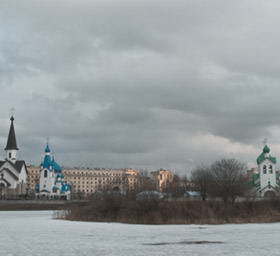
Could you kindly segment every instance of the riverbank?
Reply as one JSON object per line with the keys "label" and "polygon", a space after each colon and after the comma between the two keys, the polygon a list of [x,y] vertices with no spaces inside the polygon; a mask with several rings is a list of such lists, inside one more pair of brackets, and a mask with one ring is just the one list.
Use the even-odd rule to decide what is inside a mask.
{"label": "riverbank", "polygon": [[78,207],[85,204],[85,202],[81,201],[75,201],[55,200],[0,200],[0,211],[27,211],[48,210],[66,210],[69,208]]}
{"label": "riverbank", "polygon": [[62,219],[77,221],[108,222],[114,222],[134,224],[217,224],[240,223],[263,223],[280,222],[280,200],[250,201],[239,202],[232,204],[225,204],[219,201],[171,201],[149,200],[141,200],[139,201],[126,198],[120,198],[109,197],[101,199],[92,200],[80,206],[74,205],[68,208],[64,215],[59,217]]}

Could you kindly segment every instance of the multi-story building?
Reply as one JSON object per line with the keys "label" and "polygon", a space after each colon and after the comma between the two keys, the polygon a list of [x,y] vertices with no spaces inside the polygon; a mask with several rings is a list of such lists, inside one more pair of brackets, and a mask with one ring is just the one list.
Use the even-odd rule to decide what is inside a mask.
{"label": "multi-story building", "polygon": [[125,169],[125,173],[127,182],[127,189],[130,191],[139,191],[141,184],[141,176],[139,171],[132,169]]}
{"label": "multi-story building", "polygon": [[[172,181],[174,177],[173,173],[170,171],[161,169],[157,171],[151,173],[151,176],[143,176],[138,170],[130,169],[111,169],[99,168],[91,169],[69,168],[63,168],[62,173],[64,177],[65,182],[71,186],[72,193],[76,193],[91,194],[97,191],[111,190],[120,191],[133,191],[137,192],[141,190],[156,190],[163,191]],[[40,167],[30,166],[28,169],[28,181],[29,189],[34,190],[35,186],[40,178]]]}
{"label": "multi-story building", "polygon": [[26,167],[28,168],[27,184],[27,187],[30,192],[35,191],[35,188],[36,184],[39,184],[40,178],[40,167],[38,166],[30,165]]}
{"label": "multi-story building", "polygon": [[67,169],[63,171],[65,181],[71,185],[73,193],[77,193],[81,192],[86,194],[90,194],[96,191],[107,190],[124,191],[128,191],[137,190],[139,183],[139,172],[135,170],[129,169]]}
{"label": "multi-story building", "polygon": [[[109,190],[132,191],[138,191],[140,184],[140,175],[139,171],[131,169],[106,169],[100,168],[96,169],[64,168],[62,172],[65,182],[72,186],[71,187],[72,193],[79,193],[90,194],[96,191]],[[35,187],[38,183],[40,179],[40,167],[34,166],[28,166],[28,186],[29,190],[34,191]]]}
{"label": "multi-story building", "polygon": [[167,188],[168,185],[172,182],[174,177],[173,173],[169,170],[160,169],[160,170],[153,172],[151,172],[152,179],[155,181],[156,185],[156,189],[162,192],[163,191]]}

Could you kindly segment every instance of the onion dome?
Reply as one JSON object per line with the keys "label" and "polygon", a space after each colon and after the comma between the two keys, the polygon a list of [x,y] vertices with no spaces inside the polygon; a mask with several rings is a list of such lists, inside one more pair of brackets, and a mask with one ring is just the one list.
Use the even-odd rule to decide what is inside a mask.
{"label": "onion dome", "polygon": [[45,154],[43,162],[41,163],[41,167],[44,167],[42,168],[52,170],[53,166],[52,168],[52,161],[50,153],[51,151],[49,146],[47,143],[45,150]]}
{"label": "onion dome", "polygon": [[65,177],[61,174],[63,173],[57,173],[56,178],[59,179],[63,179]]}
{"label": "onion dome", "polygon": [[266,144],[265,147],[263,149],[263,153],[267,154],[270,153],[270,149]]}
{"label": "onion dome", "polygon": [[267,155],[270,153],[270,149],[266,144],[263,149],[263,151],[259,156],[257,159],[257,164],[260,165],[263,161],[268,160],[269,160],[274,164],[278,163],[277,162],[277,161],[276,157],[272,157],[271,155]]}
{"label": "onion dome", "polygon": [[64,192],[70,191],[71,188],[70,185],[64,183],[62,186],[61,190],[62,194]]}

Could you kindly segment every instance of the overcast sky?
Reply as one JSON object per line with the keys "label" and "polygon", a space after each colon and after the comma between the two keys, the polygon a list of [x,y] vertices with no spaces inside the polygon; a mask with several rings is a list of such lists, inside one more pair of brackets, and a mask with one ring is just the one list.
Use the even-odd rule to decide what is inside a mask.
{"label": "overcast sky", "polygon": [[[211,162],[222,157],[234,157],[251,166],[255,165],[255,160],[262,148],[262,140],[267,137],[274,155],[280,157],[280,36],[279,32],[280,18],[279,14],[280,4],[279,0],[236,0],[232,1],[218,0],[79,0],[46,0],[42,1],[28,0],[0,1],[0,143],[4,149],[9,126],[10,108],[15,107],[15,126],[20,150],[19,155],[29,163],[39,164],[42,156],[47,137],[59,163],[66,166],[112,167],[128,167],[146,169],[169,168],[183,174],[190,171],[195,165]],[[3,150],[2,158],[6,157]]]}

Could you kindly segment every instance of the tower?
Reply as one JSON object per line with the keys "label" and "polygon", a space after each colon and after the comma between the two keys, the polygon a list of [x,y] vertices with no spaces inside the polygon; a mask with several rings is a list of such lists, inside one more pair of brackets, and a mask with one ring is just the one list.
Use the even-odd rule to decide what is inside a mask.
{"label": "tower", "polygon": [[17,151],[19,150],[17,146],[15,131],[14,126],[14,119],[13,114],[10,119],[11,122],[10,127],[7,143],[5,150],[6,152],[6,159],[10,161],[15,164],[17,160]]}
{"label": "tower", "polygon": [[266,142],[263,149],[263,151],[257,159],[257,161],[259,172],[259,192],[260,196],[275,196],[278,190],[278,186],[279,186],[277,181],[276,168],[277,159],[276,158],[271,156],[270,153],[270,149],[267,145]]}
{"label": "tower", "polygon": [[45,154],[44,159],[41,165],[40,185],[41,190],[48,193],[51,192],[51,188],[53,187],[55,180],[55,178],[52,169],[52,165],[51,152],[48,144],[47,143],[45,150]]}

